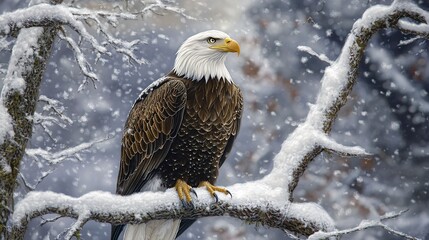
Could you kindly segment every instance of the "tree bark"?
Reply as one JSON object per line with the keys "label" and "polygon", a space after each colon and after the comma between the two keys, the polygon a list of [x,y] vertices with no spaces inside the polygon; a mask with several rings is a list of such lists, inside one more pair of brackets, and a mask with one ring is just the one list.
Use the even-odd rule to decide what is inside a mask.
{"label": "tree bark", "polygon": [[[14,136],[6,139],[0,146],[0,156],[10,168],[6,169],[0,165],[0,239],[8,239],[8,233],[7,225],[9,217],[13,210],[14,203],[13,194],[17,185],[17,177],[19,172],[20,164],[25,152],[26,145],[32,134],[33,122],[29,117],[34,115],[39,94],[39,89],[57,30],[57,26],[51,26],[47,27],[37,27],[26,29],[22,29],[17,37],[16,43],[13,48],[11,58],[17,59],[15,66],[9,66],[8,72],[7,76],[20,76],[25,82],[24,92],[17,89],[12,89],[8,91],[4,88],[2,92],[2,99],[1,99],[12,119],[13,125]],[[26,38],[30,35],[37,36],[37,44],[28,47],[26,44],[19,44],[28,42]]]}

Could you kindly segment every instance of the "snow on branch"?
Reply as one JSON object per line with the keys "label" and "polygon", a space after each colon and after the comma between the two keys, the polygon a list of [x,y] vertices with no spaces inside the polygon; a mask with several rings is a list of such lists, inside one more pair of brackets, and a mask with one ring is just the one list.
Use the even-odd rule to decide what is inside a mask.
{"label": "snow on branch", "polygon": [[64,108],[61,102],[57,100],[49,98],[42,94],[39,98],[38,102],[44,104],[42,108],[42,113],[35,112],[32,118],[34,126],[40,126],[47,135],[55,142],[57,142],[53,135],[51,130],[49,128],[54,124],[63,128],[73,123],[71,119],[64,114]]}
{"label": "snow on branch", "polygon": [[99,139],[88,142],[82,143],[76,146],[67,148],[63,150],[56,152],[51,152],[44,150],[40,148],[32,149],[27,148],[25,151],[26,155],[33,158],[37,160],[42,159],[52,164],[57,164],[62,162],[66,160],[70,160],[77,159],[78,161],[82,161],[82,159],[78,153],[87,150],[93,146],[98,143],[104,142],[112,138],[110,137]]}
{"label": "snow on branch", "polygon": [[327,62],[325,63],[331,64],[334,62],[328,58],[325,54],[319,54],[316,52],[311,48],[307,46],[298,46],[298,50],[305,52],[318,58],[322,61]]}
{"label": "snow on branch", "polygon": [[[398,21],[403,18],[407,18],[422,24],[427,25],[429,13],[423,10],[413,3],[399,0],[393,2],[390,6],[380,5],[376,5],[366,10],[362,17],[355,22],[351,31],[344,45],[340,55],[331,65],[327,67],[321,81],[321,86],[315,104],[311,105],[310,110],[304,123],[301,123],[282,145],[281,151],[275,157],[273,171],[265,179],[276,186],[287,185],[289,193],[289,200],[293,200],[292,194],[307,166],[323,149],[313,137],[308,137],[308,133],[313,133],[313,131],[320,131],[328,134],[331,130],[333,124],[339,110],[346,103],[347,97],[350,93],[356,81],[359,64],[363,56],[364,51],[369,40],[376,32],[382,29],[392,27],[397,27]],[[426,28],[413,28],[418,31],[427,29]],[[281,173],[286,173],[282,178]]]}
{"label": "snow on branch", "polygon": [[[108,26],[116,27],[118,23],[118,19],[132,20],[137,18],[134,14],[122,13],[114,13],[103,11],[95,11],[84,9],[80,9],[61,5],[39,4],[27,8],[4,14],[0,16],[0,35],[15,35],[20,29],[38,26],[39,27],[48,26],[68,26],[79,35],[80,39],[78,44],[73,38],[66,36],[66,31],[61,27],[62,31],[58,34],[61,39],[66,41],[74,52],[76,60],[85,78],[84,82],[79,86],[80,91],[90,80],[95,84],[98,79],[97,75],[92,69],[81,49],[81,42],[86,42],[96,51],[97,59],[102,55],[113,55],[107,47],[110,46],[117,52],[124,55],[130,61],[140,64],[146,63],[145,59],[139,58],[133,53],[140,42],[139,40],[127,41],[116,38],[108,31]],[[99,43],[96,38],[87,31],[84,24],[90,22],[94,22],[98,33],[99,31],[106,40],[104,43]],[[103,23],[102,19],[106,19],[107,23]]]}
{"label": "snow on branch", "polygon": [[323,149],[336,153],[342,156],[366,156],[371,155],[365,151],[366,150],[361,147],[357,146],[350,147],[352,146],[346,146],[339,143],[325,134],[319,131],[316,137],[317,137],[317,141]]}
{"label": "snow on branch", "polygon": [[[155,1],[148,3],[141,11],[134,13],[137,14],[145,14],[149,12],[151,12],[158,15],[163,15],[162,11],[174,13],[179,15],[187,19],[192,20],[196,20],[195,18],[185,13],[185,9],[174,6],[171,5],[172,1],[162,0],[155,0]],[[128,0],[126,0],[127,6],[128,9]]]}
{"label": "snow on branch", "polygon": [[[174,190],[169,188],[166,192],[149,192],[139,193],[129,196],[117,196],[103,192],[91,192],[79,198],[75,198],[51,192],[31,192],[17,204],[13,217],[12,236],[19,239],[24,233],[29,219],[49,213],[53,213],[78,219],[77,223],[71,227],[67,236],[72,236],[76,229],[89,219],[113,224],[140,223],[154,219],[191,218],[226,215],[244,220],[248,222],[257,223],[290,231],[297,235],[309,236],[317,231],[334,232],[335,228],[333,221],[323,208],[314,203],[293,203],[293,192],[309,163],[326,148],[342,153],[351,154],[368,154],[361,148],[344,146],[330,139],[328,135],[340,109],[345,103],[356,80],[360,62],[369,39],[378,31],[385,28],[396,27],[401,18],[407,18],[422,24],[427,24],[428,14],[413,3],[397,0],[391,6],[377,5],[369,8],[353,26],[340,55],[325,71],[316,101],[310,108],[306,120],[297,127],[283,143],[280,152],[273,158],[273,170],[261,180],[234,185],[227,187],[234,197],[220,196],[219,203],[215,203],[205,190],[197,189],[198,199],[194,199],[195,209],[185,210],[181,205]],[[413,30],[419,31],[422,29],[414,27]]]}
{"label": "snow on branch", "polygon": [[391,228],[384,223],[383,222],[387,220],[397,218],[408,210],[404,210],[396,213],[392,212],[388,213],[381,217],[377,220],[364,220],[356,227],[339,231],[325,232],[319,231],[309,236],[308,240],[316,240],[327,239],[333,237],[340,237],[344,235],[363,230],[371,228],[375,228],[380,227],[384,229],[388,232],[392,234],[405,239],[414,240],[419,240],[419,238],[413,237],[407,234],[398,231]]}
{"label": "snow on branch", "polygon": [[71,119],[64,114],[64,107],[62,106],[62,102],[59,101],[55,99],[49,98],[48,97],[44,95],[40,95],[38,101],[45,104],[42,109],[47,112],[51,112],[58,117],[61,121],[66,123],[67,124],[72,124],[73,122]]}
{"label": "snow on branch", "polygon": [[[169,189],[165,192],[147,192],[139,193],[128,196],[120,196],[105,192],[91,192],[80,197],[76,198],[53,192],[31,192],[17,204],[12,218],[14,239],[21,239],[30,219],[48,213],[53,213],[78,219],[78,222],[73,226],[79,225],[90,219],[115,224],[128,223],[139,224],[154,219],[177,218],[191,218],[209,216],[229,216],[238,218],[250,223],[254,222],[266,226],[289,230],[302,235],[309,235],[320,229],[327,231],[334,231],[333,221],[329,216],[319,205],[311,203],[292,203],[279,199],[274,201],[271,197],[280,192],[259,183],[254,183],[237,184],[228,188],[234,197],[219,195],[219,202],[215,204],[213,199],[204,188],[196,188],[198,198],[194,199],[194,210],[185,210],[173,189]],[[78,228],[72,226],[66,236],[72,236]],[[249,196],[249,189],[253,190]]]}

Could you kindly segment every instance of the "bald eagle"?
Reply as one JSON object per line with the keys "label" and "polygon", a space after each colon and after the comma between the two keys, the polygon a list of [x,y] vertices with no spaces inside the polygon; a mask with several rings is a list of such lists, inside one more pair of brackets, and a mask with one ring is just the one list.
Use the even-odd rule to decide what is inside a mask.
{"label": "bald eagle", "polygon": [[[217,179],[219,170],[231,149],[238,132],[242,113],[243,101],[241,91],[234,83],[224,63],[228,52],[240,52],[239,44],[225,33],[217,30],[210,30],[189,37],[181,46],[177,52],[173,70],[167,75],[150,84],[139,96],[132,107],[125,125],[122,140],[121,159],[116,192],[121,195],[129,195],[136,192],[149,191],[160,191],[174,187],[184,207],[188,208],[193,206],[191,193],[195,193],[193,187],[205,187],[217,202],[217,192],[230,194],[228,190],[214,185]],[[154,220],[138,225],[126,225],[123,239],[145,239],[168,240],[175,239],[195,221],[191,219],[172,220]],[[112,240],[116,240],[125,226],[123,225],[112,226]]]}

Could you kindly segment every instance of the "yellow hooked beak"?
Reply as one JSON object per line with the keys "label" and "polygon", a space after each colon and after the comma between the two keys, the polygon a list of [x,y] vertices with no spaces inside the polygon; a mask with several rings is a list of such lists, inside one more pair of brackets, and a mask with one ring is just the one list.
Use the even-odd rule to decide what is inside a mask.
{"label": "yellow hooked beak", "polygon": [[224,52],[237,52],[238,56],[240,53],[240,47],[237,41],[234,40],[228,37],[226,38],[225,38],[224,42],[220,44],[214,45],[209,48],[214,49]]}

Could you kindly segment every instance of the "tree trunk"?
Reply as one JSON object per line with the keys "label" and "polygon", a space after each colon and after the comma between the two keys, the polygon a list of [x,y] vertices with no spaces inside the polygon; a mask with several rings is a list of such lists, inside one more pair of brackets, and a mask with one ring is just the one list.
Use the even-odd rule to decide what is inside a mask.
{"label": "tree trunk", "polygon": [[[22,78],[25,83],[23,91],[19,91],[19,89],[12,89],[8,90],[6,82],[2,91],[1,99],[12,119],[14,135],[6,139],[0,146],[0,156],[7,165],[5,166],[0,166],[0,239],[7,239],[7,225],[8,219],[13,209],[14,200],[13,195],[16,186],[21,160],[25,152],[26,145],[32,134],[33,122],[31,116],[34,115],[39,94],[39,89],[57,30],[57,26],[50,26],[48,27],[37,27],[21,30],[12,51],[8,72],[6,78],[11,77],[7,81],[17,81],[17,77]],[[35,39],[27,39],[30,37]]]}

